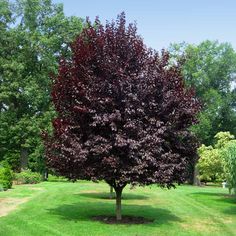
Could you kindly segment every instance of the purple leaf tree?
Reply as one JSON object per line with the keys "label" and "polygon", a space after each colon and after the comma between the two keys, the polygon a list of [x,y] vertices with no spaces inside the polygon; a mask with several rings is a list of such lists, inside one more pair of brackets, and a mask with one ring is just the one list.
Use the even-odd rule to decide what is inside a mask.
{"label": "purple leaf tree", "polygon": [[141,37],[137,35],[136,25],[130,24],[126,27],[125,14],[121,13],[115,22],[107,23],[104,27],[97,18],[93,25],[88,21],[88,25],[73,43],[71,60],[61,60],[58,76],[54,80],[52,92],[52,97],[58,116],[53,122],[54,129],[53,136],[45,135],[46,156],[48,165],[60,174],[73,180],[80,179],[97,181],[104,180],[116,190],[116,219],[121,221],[121,197],[123,188],[128,184],[135,185],[148,185],[157,183],[162,187],[174,187],[175,183],[182,184],[186,177],[186,170],[195,157],[197,143],[194,137],[188,129],[195,121],[195,117],[200,107],[198,100],[194,96],[194,91],[185,88],[179,65],[174,66],[170,64],[168,52],[163,51],[159,54],[145,46]]}

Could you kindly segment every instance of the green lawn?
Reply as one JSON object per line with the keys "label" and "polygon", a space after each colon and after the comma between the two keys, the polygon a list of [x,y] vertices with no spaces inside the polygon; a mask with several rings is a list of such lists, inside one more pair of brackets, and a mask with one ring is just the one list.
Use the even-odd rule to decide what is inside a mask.
{"label": "green lawn", "polygon": [[142,188],[141,187],[131,190],[126,186],[123,196],[123,214],[128,215],[132,215],[155,219],[153,223],[142,225],[110,225],[90,220],[92,216],[101,215],[110,215],[114,214],[114,200],[107,199],[109,188],[106,184],[102,183],[97,184],[89,182],[79,182],[75,183],[61,182],[45,182],[37,185],[28,185],[16,186],[11,190],[4,192],[0,192],[0,209],[4,198],[19,201],[20,198],[24,199],[28,198],[28,201],[20,205],[6,216],[0,217],[0,236],[41,236],[60,235],[71,236],[75,235],[92,236],[100,235],[103,236],[109,235],[131,236],[156,236],[163,235],[167,236],[198,235],[211,235],[218,236],[236,235],[236,201],[227,195],[227,190],[215,187],[203,187],[181,186],[171,190],[164,190],[154,186]]}

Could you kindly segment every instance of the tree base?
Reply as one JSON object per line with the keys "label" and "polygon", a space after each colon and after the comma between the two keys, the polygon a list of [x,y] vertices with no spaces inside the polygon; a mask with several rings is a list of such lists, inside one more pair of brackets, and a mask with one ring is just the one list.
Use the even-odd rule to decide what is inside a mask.
{"label": "tree base", "polygon": [[101,215],[99,216],[95,216],[91,218],[94,220],[99,221],[103,223],[110,224],[146,224],[151,223],[155,220],[151,219],[148,219],[143,217],[127,216],[122,216],[122,219],[118,221],[115,216],[109,216]]}

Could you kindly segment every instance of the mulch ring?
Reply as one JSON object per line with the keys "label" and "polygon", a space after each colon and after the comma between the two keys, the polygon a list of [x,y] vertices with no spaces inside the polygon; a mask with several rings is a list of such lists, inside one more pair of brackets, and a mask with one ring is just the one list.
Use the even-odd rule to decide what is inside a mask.
{"label": "mulch ring", "polygon": [[110,224],[146,224],[151,223],[155,220],[151,219],[148,219],[143,217],[127,216],[122,216],[122,219],[118,221],[117,221],[115,216],[108,216],[101,215],[97,216],[93,216],[92,219],[92,220],[99,221],[103,223]]}

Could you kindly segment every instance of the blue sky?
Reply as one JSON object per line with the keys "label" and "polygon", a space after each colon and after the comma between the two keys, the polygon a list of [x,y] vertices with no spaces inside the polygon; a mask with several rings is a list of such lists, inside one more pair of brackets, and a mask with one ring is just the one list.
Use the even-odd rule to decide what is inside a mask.
{"label": "blue sky", "polygon": [[99,16],[101,21],[115,19],[120,12],[125,11],[127,19],[127,22],[137,22],[138,32],[143,38],[148,47],[151,47],[158,50],[162,48],[166,48],[172,42],[179,42],[198,43],[207,39],[214,40],[218,40],[221,42],[230,42],[236,50],[236,0],[92,0],[53,0],[54,3],[63,3],[65,14],[69,16],[74,15],[84,18],[88,15],[93,22],[95,16]]}

